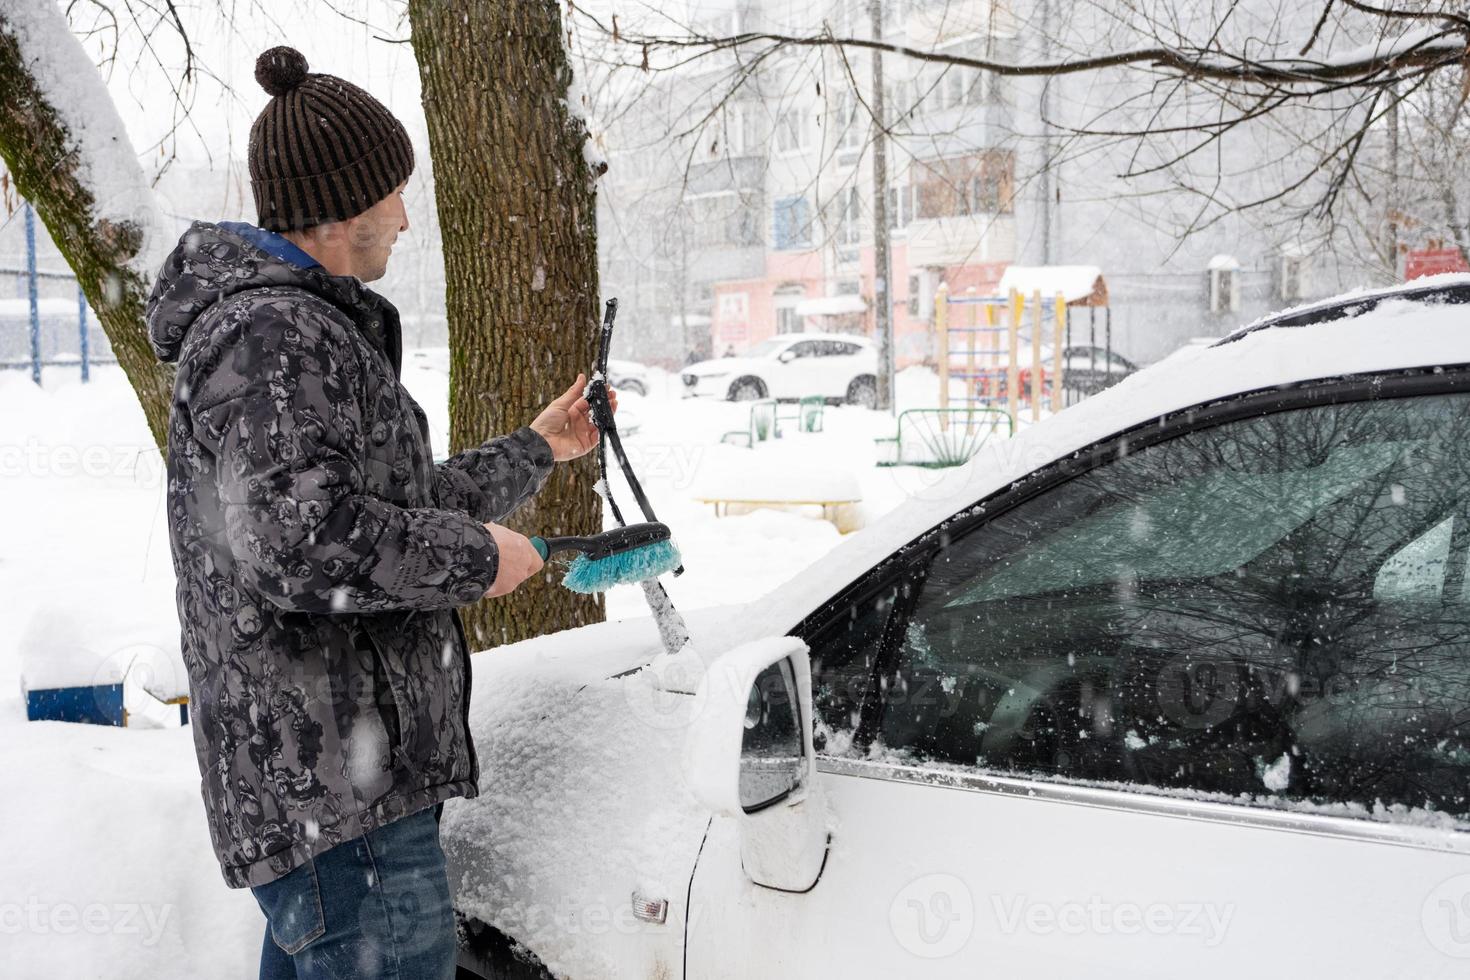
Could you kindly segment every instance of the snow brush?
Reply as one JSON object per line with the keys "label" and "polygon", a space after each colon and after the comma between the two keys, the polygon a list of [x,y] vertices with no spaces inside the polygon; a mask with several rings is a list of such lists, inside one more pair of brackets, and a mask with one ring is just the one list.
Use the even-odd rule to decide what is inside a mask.
{"label": "snow brush", "polygon": [[588,594],[606,591],[615,585],[642,582],[653,579],[679,566],[681,559],[666,525],[654,522],[622,526],[586,537],[573,536],[529,539],[545,562],[553,552],[578,551],[562,583],[573,592]]}
{"label": "snow brush", "polygon": [[[596,365],[586,390],[592,420],[601,434],[597,445],[600,491],[620,528],[627,529],[628,525],[612,493],[608,477],[607,450],[609,443],[646,522],[657,524],[657,518],[634,473],[621,442],[607,392],[608,360],[612,333],[618,306],[615,297],[606,301]],[[675,655],[686,646],[690,638],[687,626],[673,604],[662,584],[655,576],[638,581],[659,630],[661,643],[668,654]],[[683,569],[671,542],[667,545],[674,555],[673,576],[681,576]]]}

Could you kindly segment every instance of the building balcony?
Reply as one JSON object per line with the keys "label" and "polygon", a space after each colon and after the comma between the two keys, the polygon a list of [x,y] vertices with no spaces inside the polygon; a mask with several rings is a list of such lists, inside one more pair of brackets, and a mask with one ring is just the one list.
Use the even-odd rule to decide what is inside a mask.
{"label": "building balcony", "polygon": [[907,228],[907,253],[910,266],[944,267],[989,262],[1011,262],[1015,259],[1016,237],[1014,216],[1006,214],[977,214],[914,220]]}
{"label": "building balcony", "polygon": [[764,155],[746,155],[719,159],[689,166],[687,184],[684,192],[686,197],[731,192],[762,193],[765,185],[766,159]]}

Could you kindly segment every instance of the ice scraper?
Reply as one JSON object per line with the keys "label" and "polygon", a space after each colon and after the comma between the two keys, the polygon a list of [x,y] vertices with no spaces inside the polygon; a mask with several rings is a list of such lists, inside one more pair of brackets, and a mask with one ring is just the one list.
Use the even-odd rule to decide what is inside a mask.
{"label": "ice scraper", "polygon": [[667,526],[655,521],[614,528],[595,535],[542,538],[533,536],[530,541],[544,561],[554,552],[577,551],[562,584],[571,591],[585,594],[605,591],[615,585],[648,581],[679,566],[680,557]]}

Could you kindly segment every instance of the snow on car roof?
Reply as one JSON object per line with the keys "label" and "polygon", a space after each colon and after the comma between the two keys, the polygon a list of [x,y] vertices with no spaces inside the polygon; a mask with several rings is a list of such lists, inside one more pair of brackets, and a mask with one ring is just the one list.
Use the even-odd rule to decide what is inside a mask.
{"label": "snow on car roof", "polygon": [[[1388,287],[1377,288],[1359,287],[1324,300],[1316,300],[1264,315],[1236,329],[1218,342],[1222,344],[1231,342],[1248,333],[1275,326],[1307,326],[1317,316],[1325,316],[1331,311],[1355,315],[1384,300],[1399,297],[1433,303],[1453,302],[1464,303],[1470,292],[1470,273],[1444,273],[1415,279]],[[1360,311],[1353,308],[1359,304],[1363,307]]]}
{"label": "snow on car roof", "polygon": [[864,335],[832,332],[802,332],[780,335],[770,339],[782,339],[794,342],[808,340],[831,340],[851,342],[867,345],[872,345],[872,339]]}
{"label": "snow on car roof", "polygon": [[[1006,439],[989,442],[969,463],[955,469],[880,520],[852,536],[783,585],[731,618],[726,642],[729,646],[751,637],[750,624],[760,624],[765,634],[792,629],[809,613],[897,549],[1037,469],[1117,433],[1182,410],[1248,392],[1326,378],[1407,368],[1470,363],[1470,309],[1391,295],[1384,295],[1376,307],[1359,315],[1314,326],[1243,333],[1235,342],[1185,351]],[[1470,285],[1470,274],[1433,278],[1431,285]]]}

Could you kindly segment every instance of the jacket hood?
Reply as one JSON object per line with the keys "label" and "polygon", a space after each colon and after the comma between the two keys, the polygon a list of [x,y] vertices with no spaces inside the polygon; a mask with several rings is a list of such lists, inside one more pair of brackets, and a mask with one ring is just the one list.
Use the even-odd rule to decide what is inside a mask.
{"label": "jacket hood", "polygon": [[352,276],[333,276],[320,267],[302,268],[274,256],[227,228],[203,221],[193,223],[166,260],[148,300],[146,315],[150,344],[161,362],[176,362],[187,333],[204,314],[222,300],[246,290],[268,287],[293,287],[317,295],[347,315],[370,340],[390,355],[396,371],[401,368],[401,334],[398,315],[393,305]]}

